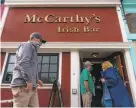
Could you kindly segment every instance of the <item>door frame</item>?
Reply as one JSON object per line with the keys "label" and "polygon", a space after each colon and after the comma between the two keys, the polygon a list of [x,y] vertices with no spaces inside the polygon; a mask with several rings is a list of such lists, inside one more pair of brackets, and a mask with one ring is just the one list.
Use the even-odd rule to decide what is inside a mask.
{"label": "door frame", "polygon": [[[130,83],[130,89],[131,91],[134,104],[136,107],[136,94],[135,96],[136,84],[135,86],[136,82],[136,79],[134,73],[133,67],[130,54],[129,49],[124,49],[124,51],[122,51],[122,55],[123,54],[126,67],[126,72],[128,75],[128,79]],[[80,98],[80,94],[79,92],[78,98],[79,96],[78,101],[78,107],[81,107],[81,103],[79,102],[81,102]],[[80,92],[80,86],[78,88]],[[78,85],[80,85],[80,84],[79,82]]]}

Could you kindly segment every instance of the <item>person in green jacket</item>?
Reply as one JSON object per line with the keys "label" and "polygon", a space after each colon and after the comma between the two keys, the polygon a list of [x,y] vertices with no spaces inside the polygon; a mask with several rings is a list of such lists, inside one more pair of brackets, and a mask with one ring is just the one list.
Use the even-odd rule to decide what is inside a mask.
{"label": "person in green jacket", "polygon": [[95,90],[93,78],[91,74],[90,75],[90,71],[92,71],[92,65],[90,61],[86,61],[85,63],[85,67],[82,72],[80,78],[80,91],[82,96],[83,106],[84,107],[91,107],[92,97],[93,96],[95,95]]}

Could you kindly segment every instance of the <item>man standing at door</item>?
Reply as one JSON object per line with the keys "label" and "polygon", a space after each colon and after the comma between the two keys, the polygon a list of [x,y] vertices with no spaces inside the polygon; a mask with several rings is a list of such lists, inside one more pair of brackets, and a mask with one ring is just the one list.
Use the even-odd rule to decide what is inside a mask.
{"label": "man standing at door", "polygon": [[13,75],[11,84],[11,88],[13,96],[13,107],[29,107],[27,106],[34,107],[39,107],[38,95],[37,90],[37,85],[41,86],[43,85],[42,81],[38,79],[38,64],[37,53],[41,45],[46,42],[39,33],[35,32],[30,35],[30,41],[22,43],[18,48],[16,52],[16,58],[15,67],[13,71]]}
{"label": "man standing at door", "polygon": [[91,62],[87,61],[85,63],[85,67],[82,72],[80,78],[80,89],[82,97],[83,105],[83,107],[91,107],[92,97],[94,94],[95,96],[95,89],[92,74],[91,76],[90,71],[92,71],[92,66]]}

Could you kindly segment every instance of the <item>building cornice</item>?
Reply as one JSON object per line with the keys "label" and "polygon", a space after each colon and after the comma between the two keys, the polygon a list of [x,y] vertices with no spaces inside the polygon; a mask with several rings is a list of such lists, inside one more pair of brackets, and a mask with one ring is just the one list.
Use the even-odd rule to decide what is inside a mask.
{"label": "building cornice", "polygon": [[112,7],[110,6],[114,7],[113,6],[115,7],[116,5],[120,5],[120,0],[98,0],[100,1],[94,0],[83,0],[85,1],[77,0],[64,0],[66,1],[62,0],[5,0],[5,5],[7,5],[11,7]]}
{"label": "building cornice", "polygon": [[[43,51],[47,50],[62,51],[80,50],[81,49],[91,49],[89,48],[94,49],[111,49],[109,50],[114,49],[120,49],[118,50],[129,49],[130,47],[130,43],[126,42],[47,42],[47,43],[41,46],[41,49],[45,50]],[[11,51],[16,50],[21,42],[1,42],[1,48],[3,52],[4,52],[8,51],[13,50]]]}

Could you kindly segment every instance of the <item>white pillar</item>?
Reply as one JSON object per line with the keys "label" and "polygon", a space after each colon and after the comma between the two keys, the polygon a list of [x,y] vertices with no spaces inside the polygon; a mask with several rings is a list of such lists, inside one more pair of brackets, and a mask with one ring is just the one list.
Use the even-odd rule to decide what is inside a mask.
{"label": "white pillar", "polygon": [[129,80],[129,82],[132,94],[133,101],[135,106],[136,106],[136,81],[134,72],[132,63],[130,55],[129,50],[125,50],[124,55],[126,64],[127,72]]}
{"label": "white pillar", "polygon": [[79,81],[80,75],[80,59],[79,52],[77,51],[72,51],[71,54],[71,107],[79,107],[80,103],[79,104],[80,100],[80,79]]}
{"label": "white pillar", "polygon": [[128,42],[127,37],[126,30],[124,22],[121,11],[120,5],[116,7],[117,15],[118,15],[119,23],[122,35],[123,41],[124,42]]}
{"label": "white pillar", "polygon": [[0,32],[0,38],[1,38],[4,26],[4,25],[6,21],[7,15],[8,15],[9,7],[7,6],[5,6],[3,13],[2,19],[1,19]]}

